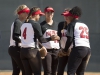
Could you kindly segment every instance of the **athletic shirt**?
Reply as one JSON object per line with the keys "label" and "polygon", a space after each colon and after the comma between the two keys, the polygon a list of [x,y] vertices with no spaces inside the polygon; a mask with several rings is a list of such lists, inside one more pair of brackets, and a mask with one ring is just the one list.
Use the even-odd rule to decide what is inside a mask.
{"label": "athletic shirt", "polygon": [[67,31],[68,29],[67,34],[68,37],[72,37],[73,39],[73,43],[74,47],[82,46],[85,47],[89,47],[90,49],[89,36],[89,29],[87,25],[83,23],[78,21],[79,20],[75,20],[68,25],[68,27]]}
{"label": "athletic shirt", "polygon": [[22,23],[18,18],[16,19],[15,20],[12,24],[11,26],[11,30],[10,41],[10,46],[16,46],[16,43],[20,45],[22,44],[18,43],[21,41],[20,32],[20,28],[22,24]]}
{"label": "athletic shirt", "polygon": [[[60,37],[60,44],[62,49],[63,48],[64,49],[65,48],[65,45],[67,40],[67,36],[66,35],[67,35],[67,23],[65,21],[63,21],[58,24],[58,35]],[[74,47],[71,45],[70,48]],[[64,27],[64,25],[66,26]],[[66,25],[65,25],[66,24]]]}
{"label": "athletic shirt", "polygon": [[42,37],[42,32],[40,24],[38,22],[31,20],[30,20],[27,22],[22,24],[21,29],[21,41],[22,45],[21,46],[25,48],[30,47],[35,47],[34,35],[35,33],[35,35],[38,39],[40,42],[46,42],[50,40],[51,39],[48,40]]}
{"label": "athletic shirt", "polygon": [[[46,21],[42,21],[44,22],[41,22],[41,26],[43,35],[44,38],[48,38],[53,35],[57,35],[58,26],[59,25],[55,22],[54,21],[52,25],[47,24]],[[57,49],[61,48],[59,47],[59,43],[56,39],[56,41],[49,41],[46,43],[42,43],[42,45],[48,49],[53,49],[53,48]]]}

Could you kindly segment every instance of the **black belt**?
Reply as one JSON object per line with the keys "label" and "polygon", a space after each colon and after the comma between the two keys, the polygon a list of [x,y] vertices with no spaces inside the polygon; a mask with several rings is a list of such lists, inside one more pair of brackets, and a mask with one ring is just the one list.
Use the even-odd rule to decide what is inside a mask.
{"label": "black belt", "polygon": [[57,48],[53,48],[51,49],[46,49],[49,50],[59,50]]}
{"label": "black belt", "polygon": [[17,47],[13,45],[11,46],[9,47]]}
{"label": "black belt", "polygon": [[24,49],[28,48],[33,49],[37,49],[33,47],[20,47],[22,48],[26,48]]}

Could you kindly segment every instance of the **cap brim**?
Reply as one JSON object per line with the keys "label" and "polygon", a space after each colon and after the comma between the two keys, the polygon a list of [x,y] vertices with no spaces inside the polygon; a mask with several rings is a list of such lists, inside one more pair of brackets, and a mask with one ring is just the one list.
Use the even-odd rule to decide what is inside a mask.
{"label": "cap brim", "polygon": [[63,15],[63,16],[67,14],[65,13],[60,14]]}
{"label": "cap brim", "polygon": [[55,11],[53,10],[48,10],[49,13],[50,11],[53,12]]}
{"label": "cap brim", "polygon": [[63,15],[67,17],[68,16],[70,16],[70,13],[64,13]]}
{"label": "cap brim", "polygon": [[45,15],[45,14],[41,12],[40,15],[41,16]]}
{"label": "cap brim", "polygon": [[70,16],[68,14],[64,14],[64,16],[67,16],[65,17]]}

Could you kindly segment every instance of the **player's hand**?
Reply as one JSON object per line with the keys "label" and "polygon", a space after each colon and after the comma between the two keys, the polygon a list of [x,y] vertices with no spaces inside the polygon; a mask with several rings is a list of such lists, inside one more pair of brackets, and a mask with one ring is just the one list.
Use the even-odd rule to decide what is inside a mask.
{"label": "player's hand", "polygon": [[63,49],[58,52],[58,57],[68,56],[67,55],[67,53],[63,51]]}
{"label": "player's hand", "polygon": [[51,38],[53,41],[58,40],[60,40],[60,37],[56,35],[52,35]]}
{"label": "player's hand", "polygon": [[40,52],[41,57],[45,57],[47,54],[47,50],[44,46],[39,50]]}
{"label": "player's hand", "polygon": [[61,49],[60,51],[59,49],[58,56],[59,57],[67,56],[66,55],[66,53],[63,53],[63,49]]}
{"label": "player's hand", "polygon": [[66,53],[67,53],[67,56],[69,56],[71,52],[71,49],[68,49]]}

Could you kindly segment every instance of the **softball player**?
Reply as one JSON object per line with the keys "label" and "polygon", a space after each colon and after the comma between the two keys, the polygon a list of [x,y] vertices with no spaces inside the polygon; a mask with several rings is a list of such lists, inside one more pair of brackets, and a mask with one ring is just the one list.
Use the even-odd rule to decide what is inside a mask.
{"label": "softball player", "polygon": [[[65,11],[61,15],[63,15],[64,16],[65,21],[60,22],[58,25],[58,35],[60,37],[60,44],[61,44],[61,47],[63,49],[65,48],[65,44],[67,40],[66,34],[67,34],[67,28],[68,26],[67,26],[69,22],[68,22],[68,19],[66,20],[64,14],[68,13],[70,11],[70,8],[65,9]],[[66,56],[64,56],[62,55],[61,57],[60,53],[58,53],[58,56],[59,56],[58,72],[57,75],[63,75],[64,74],[64,70],[68,61],[68,58],[70,56],[66,55]],[[71,48],[72,46],[70,48]],[[59,52],[60,52],[60,51]]]}
{"label": "softball player", "polygon": [[43,35],[46,39],[47,38],[53,35],[56,35],[54,36],[58,38],[58,39],[54,41],[50,41],[46,43],[42,43],[42,45],[46,48],[48,53],[47,54],[45,58],[43,59],[42,60],[44,72],[44,75],[56,75],[56,72],[58,63],[58,59],[57,55],[59,48],[59,41],[58,43],[59,37],[57,36],[58,24],[52,19],[54,14],[54,9],[51,7],[49,6],[44,9],[45,15],[45,21],[41,22],[41,26]]}
{"label": "softball player", "polygon": [[25,75],[24,68],[21,61],[20,56],[20,47],[21,43],[20,34],[20,28],[22,24],[23,20],[24,22],[27,17],[30,10],[29,9],[26,5],[21,5],[17,7],[19,8],[16,9],[16,13],[18,16],[18,18],[16,18],[11,27],[11,33],[10,42],[9,51],[8,49],[9,54],[11,57],[13,69],[13,71],[12,75],[19,75],[20,71],[20,67],[22,70],[22,75]]}
{"label": "softball player", "polygon": [[[35,44],[34,39],[35,38],[34,35],[37,37],[40,42],[47,42],[51,40],[51,37],[45,39],[43,38],[40,24],[37,22],[39,20],[40,16],[40,15],[44,15],[45,14],[41,12],[40,8],[36,7],[34,7],[30,9],[30,12],[28,16],[26,21],[25,22],[21,27],[21,44],[22,42],[21,48],[22,46],[20,53],[22,62],[24,66],[25,71],[25,75],[32,75],[34,72],[34,75],[41,75],[41,59],[39,51],[39,49],[35,48]],[[43,46],[42,48],[46,50],[45,46],[44,48]]]}
{"label": "softball player", "polygon": [[84,75],[84,72],[88,63],[91,53],[89,39],[89,29],[87,25],[83,23],[78,20],[75,19],[78,18],[81,16],[81,10],[80,8],[76,6],[77,7],[72,8],[69,12],[70,13],[65,14],[67,20],[67,18],[70,18],[70,22],[71,22],[68,26],[67,31],[67,35],[68,41],[67,39],[66,45],[64,50],[62,50],[62,53],[67,53],[68,49],[72,42],[73,42],[73,48],[69,57],[68,62],[68,72],[67,70],[68,75],[75,75],[75,73],[78,75]]}

